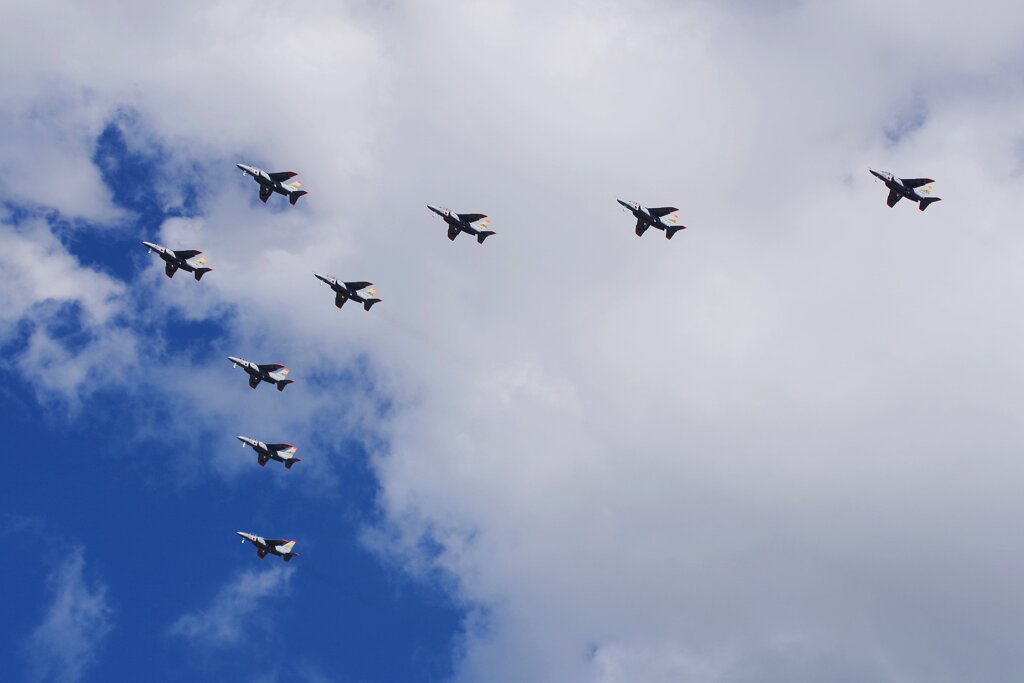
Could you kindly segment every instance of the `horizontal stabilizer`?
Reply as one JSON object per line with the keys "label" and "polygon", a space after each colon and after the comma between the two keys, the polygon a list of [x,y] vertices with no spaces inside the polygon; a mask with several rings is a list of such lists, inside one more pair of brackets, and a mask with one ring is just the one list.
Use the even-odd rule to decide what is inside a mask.
{"label": "horizontal stabilizer", "polygon": [[923,211],[932,203],[939,201],[941,201],[941,198],[935,197],[923,197],[919,202],[919,210]]}
{"label": "horizontal stabilizer", "polygon": [[286,469],[291,469],[292,465],[297,462],[301,461],[301,458],[290,458],[284,462]]}
{"label": "horizontal stabilizer", "polygon": [[372,306],[382,300],[378,298],[368,299],[364,301],[363,306],[365,311],[369,311]]}
{"label": "horizontal stabilizer", "polygon": [[197,268],[194,272],[194,276],[196,281],[200,281],[203,275],[208,272],[212,271],[212,268],[200,267],[202,268]]}
{"label": "horizontal stabilizer", "polygon": [[666,239],[671,239],[677,232],[681,230],[686,229],[686,226],[670,226],[666,228]]}
{"label": "horizontal stabilizer", "polygon": [[288,380],[280,380],[276,382],[276,384],[278,391],[283,391],[286,386],[291,383],[294,383],[294,380]]}
{"label": "horizontal stabilizer", "polygon": [[477,235],[478,244],[483,244],[486,238],[492,235],[497,234],[493,231],[489,231],[483,230],[485,231],[480,231]]}
{"label": "horizontal stabilizer", "polygon": [[300,197],[309,193],[308,191],[299,190],[290,192],[289,196],[289,200],[290,204],[294,206],[297,202]]}

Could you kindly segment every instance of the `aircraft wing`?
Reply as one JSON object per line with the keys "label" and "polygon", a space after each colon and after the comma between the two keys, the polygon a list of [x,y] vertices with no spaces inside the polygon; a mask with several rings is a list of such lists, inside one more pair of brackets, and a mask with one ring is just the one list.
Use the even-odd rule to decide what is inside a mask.
{"label": "aircraft wing", "polygon": [[297,448],[287,443],[277,443],[275,444],[267,444],[268,448],[276,452],[289,452],[294,453],[297,449]]}
{"label": "aircraft wing", "polygon": [[935,182],[934,180],[926,178],[914,179],[901,179],[900,180],[905,187],[910,188],[915,188]]}
{"label": "aircraft wing", "polygon": [[638,218],[635,230],[637,236],[642,236],[650,226],[642,220]]}
{"label": "aircraft wing", "polygon": [[265,543],[268,548],[272,548],[277,549],[278,545],[279,547],[285,545],[291,541],[284,539],[265,539]]}
{"label": "aircraft wing", "polygon": [[165,273],[168,277],[172,277],[178,269],[178,265],[174,263],[168,262],[165,265]]}
{"label": "aircraft wing", "polygon": [[675,207],[660,207],[658,208],[649,208],[648,211],[652,216],[659,218],[675,212],[679,209]]}
{"label": "aircraft wing", "polygon": [[186,260],[190,259],[202,253],[200,250],[182,250],[178,251],[173,252],[178,258]]}
{"label": "aircraft wing", "polygon": [[269,456],[263,453],[258,453],[258,463],[261,467],[265,466],[269,459]]}
{"label": "aircraft wing", "polygon": [[467,223],[472,224],[488,217],[483,214],[457,214],[459,218]]}
{"label": "aircraft wing", "polygon": [[279,370],[286,367],[281,364],[261,364],[257,366],[262,372],[271,372]]}
{"label": "aircraft wing", "polygon": [[888,196],[887,201],[887,205],[891,208],[901,199],[901,195],[895,190],[891,189]]}
{"label": "aircraft wing", "polygon": [[458,235],[461,231],[459,227],[455,226],[449,226],[448,231],[448,238],[451,240],[455,240]]}
{"label": "aircraft wing", "polygon": [[371,286],[374,283],[370,282],[361,281],[363,282],[346,282],[344,283],[348,289],[355,291],[361,290]]}
{"label": "aircraft wing", "polygon": [[296,176],[299,173],[290,171],[284,172],[277,172],[268,174],[271,180],[278,182],[284,181]]}
{"label": "aircraft wing", "polygon": [[260,200],[265,203],[274,191],[269,186],[261,185],[260,187],[259,196]]}

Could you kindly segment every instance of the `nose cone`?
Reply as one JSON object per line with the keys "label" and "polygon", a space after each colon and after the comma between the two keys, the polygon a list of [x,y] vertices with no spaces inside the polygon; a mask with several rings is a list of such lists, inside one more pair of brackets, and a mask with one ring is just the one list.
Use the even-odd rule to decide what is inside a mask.
{"label": "nose cone", "polygon": [[633,210],[633,204],[630,202],[619,199],[615,200],[622,206],[627,209],[631,211]]}
{"label": "nose cone", "polygon": [[236,166],[238,168],[244,172],[248,173],[252,173],[254,169],[251,167],[247,165],[241,163],[237,163]]}
{"label": "nose cone", "polygon": [[253,440],[251,438],[239,435],[240,436],[236,436],[237,439],[242,442],[243,446],[249,444],[247,445],[252,445]]}
{"label": "nose cone", "polygon": [[870,173],[877,178],[884,181],[888,180],[887,174],[871,169],[868,169]]}
{"label": "nose cone", "polygon": [[241,365],[245,366],[246,362],[245,360],[237,357],[231,356],[226,357],[233,363],[237,365]]}
{"label": "nose cone", "polygon": [[334,278],[318,273],[314,273],[315,277],[325,283],[330,285],[334,284]]}
{"label": "nose cone", "polygon": [[443,217],[444,215],[444,211],[442,208],[430,205],[427,205],[430,210],[436,214]]}
{"label": "nose cone", "polygon": [[142,241],[142,244],[151,250],[155,250],[159,251],[160,247],[157,244],[145,241]]}

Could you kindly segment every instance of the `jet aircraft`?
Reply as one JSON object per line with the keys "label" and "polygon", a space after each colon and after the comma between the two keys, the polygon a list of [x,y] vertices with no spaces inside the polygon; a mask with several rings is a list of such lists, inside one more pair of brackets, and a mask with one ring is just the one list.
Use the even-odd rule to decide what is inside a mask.
{"label": "jet aircraft", "polygon": [[930,204],[941,200],[941,198],[931,196],[933,189],[931,184],[936,181],[926,178],[913,179],[897,178],[892,174],[887,172],[881,172],[869,169],[870,173],[878,179],[883,181],[889,189],[887,200],[887,205],[891,208],[904,197],[912,201],[918,202],[920,211],[924,211]]}
{"label": "jet aircraft", "polygon": [[276,385],[278,391],[283,391],[286,386],[295,380],[285,379],[291,370],[280,364],[264,364],[260,365],[238,357],[227,356],[234,366],[241,366],[249,375],[249,386],[255,390],[261,381]]}
{"label": "jet aircraft", "polygon": [[430,210],[445,220],[448,226],[448,238],[454,241],[461,231],[476,236],[478,244],[482,244],[487,237],[497,233],[484,229],[489,226],[490,220],[485,214],[457,214],[445,208],[428,205]]}
{"label": "jet aircraft", "polygon": [[205,266],[208,260],[206,256],[195,258],[203,252],[196,250],[184,250],[174,251],[154,243],[143,241],[143,245],[147,247],[150,252],[156,252],[165,262],[165,274],[170,278],[174,276],[178,269],[194,273],[195,280],[199,282],[204,274],[213,270]]}
{"label": "jet aircraft", "polygon": [[302,182],[297,180],[291,183],[283,182],[296,176],[297,172],[290,171],[270,173],[258,168],[239,163],[237,167],[242,170],[243,175],[250,175],[260,185],[259,196],[260,200],[265,203],[274,192],[287,196],[291,205],[295,205],[299,198],[309,192],[300,189]]}
{"label": "jet aircraft", "polygon": [[301,458],[295,457],[297,447],[287,443],[268,444],[252,438],[244,436],[237,436],[236,438],[241,441],[243,448],[247,445],[257,452],[259,465],[263,468],[270,459],[284,463],[285,469],[290,469],[294,463],[301,461]]}
{"label": "jet aircraft", "polygon": [[262,560],[268,553],[274,555],[281,556],[285,562],[289,562],[292,557],[299,556],[299,553],[292,551],[297,541],[293,540],[288,540],[266,539],[257,535],[239,531],[235,533],[242,539],[243,544],[247,541],[251,542],[256,548],[258,555]]}
{"label": "jet aircraft", "polygon": [[314,273],[315,277],[330,286],[335,293],[335,306],[340,309],[350,299],[362,304],[365,310],[369,311],[374,304],[380,302],[380,298],[374,298],[377,289],[372,288],[372,282],[344,282],[330,276]]}
{"label": "jet aircraft", "polygon": [[634,202],[617,199],[618,203],[631,212],[637,220],[635,231],[637,236],[641,236],[651,227],[665,231],[665,239],[670,239],[679,231],[687,228],[679,223],[678,209],[673,207],[645,208]]}

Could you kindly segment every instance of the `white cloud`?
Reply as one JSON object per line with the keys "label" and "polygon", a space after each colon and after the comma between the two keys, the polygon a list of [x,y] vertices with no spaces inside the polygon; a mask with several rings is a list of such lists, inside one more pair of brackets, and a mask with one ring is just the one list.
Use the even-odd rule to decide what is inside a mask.
{"label": "white cloud", "polygon": [[85,672],[95,661],[103,643],[113,626],[113,614],[106,597],[107,588],[101,581],[89,582],[84,575],[85,562],[83,548],[77,547],[69,552],[63,563],[48,579],[54,597],[41,624],[33,631],[26,644],[32,661],[33,680],[71,683],[80,680]]}
{"label": "white cloud", "polygon": [[46,221],[31,219],[21,224],[0,223],[0,276],[5,284],[0,296],[0,342],[15,343],[13,359],[27,376],[40,399],[58,398],[75,407],[82,394],[89,394],[99,387],[122,380],[137,361],[138,339],[119,318],[126,313],[124,285],[115,279],[79,262],[60,241]]}
{"label": "white cloud", "polygon": [[287,595],[292,573],[281,564],[264,570],[247,570],[240,573],[220,590],[207,608],[181,616],[170,628],[170,633],[202,646],[223,647],[239,643],[266,608],[274,603],[274,599]]}
{"label": "white cloud", "polygon": [[[1019,672],[1014,646],[1001,636],[1022,628],[1016,586],[1024,556],[1006,542],[1022,509],[1018,494],[1023,325],[1013,314],[1024,241],[1012,223],[1021,189],[1021,11],[1012,3],[846,3],[649,2],[307,4],[287,22],[234,1],[111,13],[112,3],[81,6],[69,17],[34,2],[5,21],[15,86],[60,75],[70,104],[53,114],[87,139],[97,130],[91,113],[132,109],[144,124],[134,143],[160,142],[176,168],[194,158],[208,190],[202,218],[167,221],[159,238],[172,246],[203,248],[216,270],[197,288],[169,287],[151,263],[136,286],[154,285],[153,308],[185,317],[228,316],[227,352],[288,363],[296,380],[286,405],[265,388],[251,397],[252,423],[319,431],[325,447],[351,431],[372,434],[390,553],[409,566],[447,573],[471,613],[459,680],[843,680],[1008,680]],[[203,387],[173,387],[173,367],[151,369],[185,406],[189,397],[230,434],[240,378],[220,359],[184,359]],[[311,194],[296,207],[261,205],[231,164],[241,160],[299,170]],[[903,204],[889,210],[866,168],[935,177],[945,201],[923,214]],[[626,195],[646,203],[680,205],[690,228],[669,243],[653,233],[638,241],[613,198]],[[462,238],[450,244],[424,203],[490,213],[499,234],[480,247]],[[375,281],[385,302],[371,311],[335,310],[312,270]],[[65,65],[45,41],[18,42],[43,20],[53,40],[100,47]],[[366,375],[359,388],[307,380],[340,377],[357,366]],[[63,211],[102,214],[77,191]],[[27,86],[12,90],[12,102],[43,97]],[[45,177],[53,162],[43,155],[32,177]],[[24,150],[1,158],[34,164]]]}

